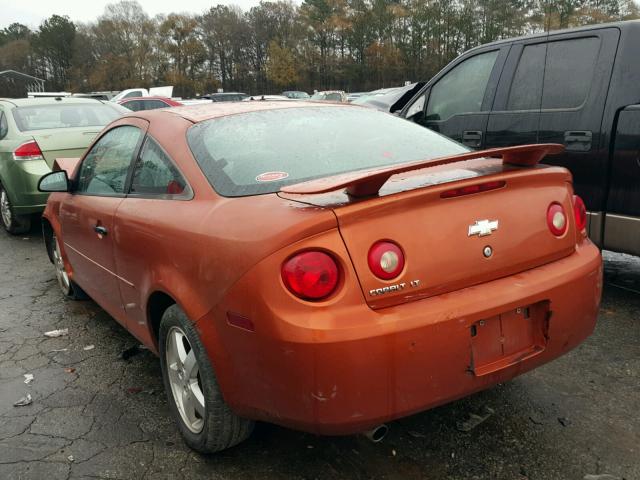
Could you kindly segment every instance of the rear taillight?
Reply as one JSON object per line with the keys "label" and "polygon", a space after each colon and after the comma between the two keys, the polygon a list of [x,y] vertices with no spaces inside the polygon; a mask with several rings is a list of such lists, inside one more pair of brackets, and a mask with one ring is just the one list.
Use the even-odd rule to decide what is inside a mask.
{"label": "rear taillight", "polygon": [[295,255],[290,258],[283,264],[281,272],[282,278],[285,285],[293,294],[300,298],[307,300],[321,300],[326,298],[334,292],[338,284],[340,275],[338,266],[336,262],[329,254],[319,251],[305,251]]}
{"label": "rear taillight", "polygon": [[564,209],[561,204],[557,203],[552,203],[549,207],[547,211],[547,221],[548,227],[552,234],[556,236],[563,236],[567,229],[567,218]]}
{"label": "rear taillight", "polygon": [[24,143],[14,150],[13,155],[14,160],[43,160],[42,153],[39,146],[35,140],[33,140],[28,142]]}
{"label": "rear taillight", "polygon": [[387,280],[395,278],[402,272],[405,263],[404,254],[398,245],[389,241],[377,241],[370,249],[368,255],[368,263],[371,271],[379,278]]}
{"label": "rear taillight", "polygon": [[492,181],[486,183],[471,185],[459,188],[448,190],[441,193],[441,198],[449,198],[472,194],[493,190],[501,188],[506,185],[506,181]]}
{"label": "rear taillight", "polygon": [[582,199],[577,195],[573,195],[573,207],[576,224],[577,231],[581,232],[586,229],[587,219],[586,207]]}

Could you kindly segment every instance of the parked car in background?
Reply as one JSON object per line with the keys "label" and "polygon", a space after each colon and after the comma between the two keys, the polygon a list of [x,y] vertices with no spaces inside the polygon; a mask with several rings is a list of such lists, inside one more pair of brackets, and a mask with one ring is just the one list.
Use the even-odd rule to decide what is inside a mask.
{"label": "parked car in background", "polygon": [[139,112],[110,123],[81,159],[59,161],[60,170],[41,178],[40,188],[51,193],[43,219],[44,238],[64,296],[75,298],[87,293],[148,348],[158,354],[169,407],[187,444],[201,452],[219,451],[241,442],[251,433],[254,419],[321,434],[349,434],[373,429],[372,437],[380,439],[384,422],[425,410],[508,380],[568,352],[586,338],[594,328],[603,283],[600,252],[586,237],[584,208],[572,190],[570,173],[563,168],[536,165],[543,156],[563,150],[560,145],[539,145],[474,152],[442,136],[389,114],[353,105],[298,101],[276,102],[259,101]]}
{"label": "parked car in background", "polygon": [[347,100],[350,102],[364,95],[366,95],[370,92],[353,92],[351,93],[347,93]]}
{"label": "parked car in background", "polygon": [[382,88],[367,92],[359,95],[358,98],[362,101],[366,99],[391,93],[397,90],[402,87],[389,87],[385,88]]}
{"label": "parked car in background", "polygon": [[90,98],[98,100],[103,100],[107,101],[114,97],[117,93],[106,91],[102,92],[98,92],[80,93],[74,93],[70,96],[77,98]]}
{"label": "parked car in background", "polygon": [[182,106],[195,105],[209,104],[212,103],[212,100],[203,98],[189,99],[176,98],[175,101],[179,102]]}
{"label": "parked car in background", "polygon": [[182,106],[183,104],[170,98],[155,96],[151,96],[147,97],[130,97],[118,101],[119,104],[128,109],[133,111],[150,110],[169,107]]}
{"label": "parked car in background", "polygon": [[16,99],[0,99],[0,209],[2,224],[9,233],[16,234],[25,232],[30,228],[32,215],[43,211],[48,195],[37,191],[37,183],[41,176],[51,171],[51,167],[56,157],[80,156],[104,126],[128,111],[119,105],[96,100],[67,97],[61,98]]}
{"label": "parked car in background", "polygon": [[28,98],[46,98],[50,97],[55,98],[63,98],[72,96],[72,92],[60,91],[56,92],[50,91],[46,91],[42,92],[27,92]]}
{"label": "parked car in background", "polygon": [[283,91],[281,95],[286,97],[290,99],[303,100],[307,100],[311,97],[308,93],[301,91]]}
{"label": "parked car in background", "polygon": [[254,95],[246,97],[242,100],[245,101],[286,101],[291,100],[291,99],[285,96],[281,95]]}
{"label": "parked car in background", "polygon": [[385,88],[362,94],[361,96],[353,100],[352,103],[370,107],[386,112],[393,113],[400,111],[406,104],[410,100],[420,91],[426,82],[418,82],[409,85],[398,87]]}
{"label": "parked car in background", "polygon": [[248,97],[248,95],[244,93],[236,92],[225,92],[221,93],[213,93],[202,96],[201,98],[210,100],[214,102],[229,102],[240,101]]}
{"label": "parked car in background", "polygon": [[311,100],[318,101],[328,101],[345,103],[348,101],[346,95],[344,91],[334,90],[326,91],[316,92],[311,96]]}
{"label": "parked car in background", "polygon": [[110,101],[117,102],[126,98],[134,98],[153,96],[159,96],[168,98],[173,96],[173,86],[164,86],[162,87],[154,87],[149,89],[141,88],[126,89],[111,98]]}
{"label": "parked car in background", "polygon": [[606,249],[640,255],[640,76],[640,64],[637,58],[637,50],[640,43],[640,21],[630,21],[591,26],[499,41],[470,50],[453,61],[432,79],[402,110],[402,116],[471,147],[479,149],[533,143],[555,142],[566,145],[565,152],[544,162],[564,166],[572,172],[576,191],[585,201],[589,214],[588,232],[594,242]]}

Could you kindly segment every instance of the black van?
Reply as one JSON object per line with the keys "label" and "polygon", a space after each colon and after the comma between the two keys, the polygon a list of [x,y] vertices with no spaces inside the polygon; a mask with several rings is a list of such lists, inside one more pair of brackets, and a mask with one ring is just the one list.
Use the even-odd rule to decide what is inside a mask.
{"label": "black van", "polygon": [[564,154],[546,159],[545,163],[565,166],[572,172],[576,191],[584,200],[589,211],[589,235],[602,248],[640,255],[640,21],[629,21],[553,32],[495,42],[471,50],[458,57],[434,77],[407,103],[399,114],[475,149],[533,143],[561,143],[567,147]]}

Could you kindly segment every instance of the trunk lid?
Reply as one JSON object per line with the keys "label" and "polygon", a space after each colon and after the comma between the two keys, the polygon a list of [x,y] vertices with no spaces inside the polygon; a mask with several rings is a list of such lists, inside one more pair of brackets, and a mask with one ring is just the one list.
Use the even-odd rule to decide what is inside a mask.
{"label": "trunk lid", "polygon": [[87,148],[102,129],[101,127],[90,128],[83,127],[79,128],[68,128],[56,130],[47,130],[28,132],[38,144],[49,167],[52,168],[56,158],[61,157],[81,157]]}
{"label": "trunk lid", "polygon": [[[575,248],[575,229],[572,206],[571,175],[563,168],[550,167],[521,168],[502,164],[496,160],[483,159],[457,164],[455,169],[440,167],[395,176],[381,189],[377,197],[357,200],[342,192],[317,195],[285,195],[289,198],[332,209],[338,219],[339,229],[352,260],[367,303],[374,309],[392,306],[417,299],[457,290],[530,269],[569,255]],[[390,240],[398,244],[404,252],[405,266],[401,274],[392,280],[382,280],[374,275],[368,265],[368,251],[378,240]],[[569,226],[566,232],[560,239],[549,232],[546,216],[548,207],[553,201],[563,205]],[[494,190],[442,199],[441,193],[454,189],[494,181],[505,181],[503,187]],[[470,234],[470,226],[487,225],[484,221],[497,223],[497,228],[486,235]],[[487,258],[483,253],[485,247],[490,247],[493,253]]]}

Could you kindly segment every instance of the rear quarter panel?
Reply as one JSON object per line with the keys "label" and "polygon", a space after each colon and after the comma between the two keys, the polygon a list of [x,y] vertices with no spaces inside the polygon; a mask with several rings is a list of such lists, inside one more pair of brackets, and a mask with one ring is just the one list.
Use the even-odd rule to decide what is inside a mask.
{"label": "rear quarter panel", "polygon": [[[177,301],[191,320],[196,321],[218,304],[228,289],[248,270],[263,258],[275,251],[300,239],[337,226],[335,217],[330,210],[313,207],[282,199],[274,194],[249,197],[225,198],[217,195],[195,161],[186,144],[185,135],[191,123],[175,117],[172,121],[152,121],[147,133],[159,142],[187,179],[194,193],[192,200],[174,200],[128,197],[121,203],[116,216],[116,266],[118,274],[122,278],[121,293],[133,333],[146,343],[155,346],[148,319],[147,305],[149,297],[156,291],[164,292]],[[164,118],[168,112],[155,111],[148,116]]]}

